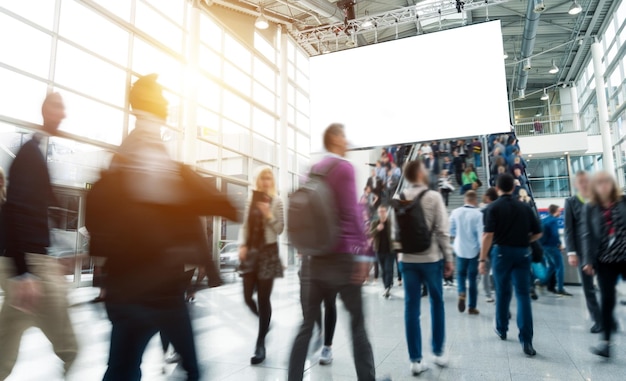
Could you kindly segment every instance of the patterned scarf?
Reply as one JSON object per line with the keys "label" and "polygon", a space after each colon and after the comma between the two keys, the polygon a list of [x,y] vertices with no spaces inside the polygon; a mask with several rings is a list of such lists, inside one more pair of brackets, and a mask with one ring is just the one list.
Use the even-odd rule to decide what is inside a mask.
{"label": "patterned scarf", "polygon": [[607,208],[601,210],[605,223],[608,234],[602,239],[602,247],[603,249],[599,257],[599,261],[606,264],[626,262],[626,225],[616,203]]}

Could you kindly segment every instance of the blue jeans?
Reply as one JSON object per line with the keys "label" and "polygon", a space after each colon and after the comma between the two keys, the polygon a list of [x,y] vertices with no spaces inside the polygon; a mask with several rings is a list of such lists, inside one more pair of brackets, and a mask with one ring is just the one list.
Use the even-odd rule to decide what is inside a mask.
{"label": "blue jeans", "polygon": [[381,267],[383,284],[385,289],[391,288],[393,284],[394,266],[395,257],[396,257],[395,253],[378,253],[378,259]]}
{"label": "blue jeans", "polygon": [[468,304],[469,308],[476,308],[477,302],[477,289],[478,267],[478,256],[470,259],[457,257],[457,269],[458,291],[459,294],[466,294],[466,282],[469,278],[469,295]]}
{"label": "blue jeans", "polygon": [[481,167],[482,161],[481,154],[477,153],[472,154],[474,155],[475,166],[476,168]]}
{"label": "blue jeans", "polygon": [[400,262],[399,266],[403,276],[405,293],[405,330],[410,359],[413,362],[422,360],[422,346],[420,321],[421,307],[421,285],[426,284],[429,294],[431,309],[432,343],[432,350],[435,355],[443,355],[445,335],[445,317],[443,295],[443,261],[431,263],[412,263]]}
{"label": "blue jeans", "polygon": [[547,273],[545,279],[541,280],[543,284],[546,284],[549,279],[554,275],[556,275],[556,287],[557,291],[563,291],[564,287],[564,265],[563,260],[560,249],[557,247],[552,247],[544,246],[544,255],[548,265]]}
{"label": "blue jeans", "polygon": [[530,293],[529,295],[531,274],[531,252],[529,247],[522,247],[500,246],[498,245],[493,247],[491,254],[492,256],[492,266],[496,292],[496,329],[502,334],[507,333],[509,321],[509,309],[512,296],[513,287],[514,287],[517,301],[517,324],[520,331],[519,336],[520,343],[532,343],[533,333],[533,326]]}

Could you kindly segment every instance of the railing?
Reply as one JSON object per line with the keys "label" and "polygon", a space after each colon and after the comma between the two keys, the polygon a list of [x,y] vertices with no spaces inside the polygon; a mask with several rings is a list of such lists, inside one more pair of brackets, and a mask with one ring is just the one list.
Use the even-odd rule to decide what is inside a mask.
{"label": "railing", "polygon": [[518,119],[514,127],[517,136],[526,136],[547,135],[576,132],[581,132],[581,124],[575,120],[573,115],[563,115],[565,116],[542,117]]}
{"label": "railing", "polygon": [[562,177],[538,178],[530,178],[529,183],[533,193],[533,198],[563,198],[571,196],[570,184],[570,180],[568,176]]}

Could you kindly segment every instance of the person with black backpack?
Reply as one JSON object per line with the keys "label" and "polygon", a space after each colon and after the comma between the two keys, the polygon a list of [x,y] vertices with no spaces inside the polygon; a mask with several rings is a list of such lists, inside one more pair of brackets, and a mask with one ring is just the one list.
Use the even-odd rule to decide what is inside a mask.
{"label": "person with black backpack", "polygon": [[405,294],[405,321],[406,337],[413,376],[428,370],[422,359],[422,350],[420,320],[421,287],[424,283],[428,290],[431,305],[432,333],[432,349],[435,356],[435,363],[442,367],[447,365],[447,359],[444,352],[445,328],[445,319],[442,278],[450,275],[454,272],[453,252],[450,242],[448,214],[442,198],[439,193],[428,189],[429,173],[421,161],[412,161],[405,167],[405,179],[412,185],[401,192],[393,201],[394,210],[392,215],[393,227],[392,235],[394,246],[399,253],[400,270],[403,274]]}

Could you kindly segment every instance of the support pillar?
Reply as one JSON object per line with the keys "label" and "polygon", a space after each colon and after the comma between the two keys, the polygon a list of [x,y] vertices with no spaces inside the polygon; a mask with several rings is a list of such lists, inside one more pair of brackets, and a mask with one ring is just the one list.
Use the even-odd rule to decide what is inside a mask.
{"label": "support pillar", "polygon": [[[293,190],[289,188],[288,138],[288,57],[287,52],[288,36],[286,31],[282,30],[282,26],[278,24],[278,36],[280,47],[279,67],[280,75],[279,82],[280,95],[279,116],[280,114],[279,129],[279,168],[278,166],[280,192],[283,204],[287,206],[288,200],[288,195]],[[280,252],[284,263],[293,264],[294,260],[289,253],[287,242],[287,234],[281,235],[281,248]]]}
{"label": "support pillar", "polygon": [[605,170],[610,173],[615,175],[615,165],[613,157],[613,151],[609,120],[608,107],[604,77],[605,68],[602,63],[602,48],[597,39],[591,46],[592,57],[594,72],[595,87],[597,103],[598,117],[598,122],[601,134],[603,149],[603,165]]}
{"label": "support pillar", "polygon": [[188,43],[186,47],[188,59],[188,63],[184,75],[186,100],[184,102],[185,107],[182,151],[178,156],[186,164],[195,168],[197,161],[197,106],[198,108],[197,98],[198,68],[200,36],[200,7],[199,0],[193,0],[189,5],[191,9],[189,21],[189,36]]}
{"label": "support pillar", "polygon": [[578,92],[576,86],[572,85],[573,86],[569,87],[570,95],[571,109],[572,115],[573,131],[582,131],[582,128],[580,120],[580,108],[578,100]]}

